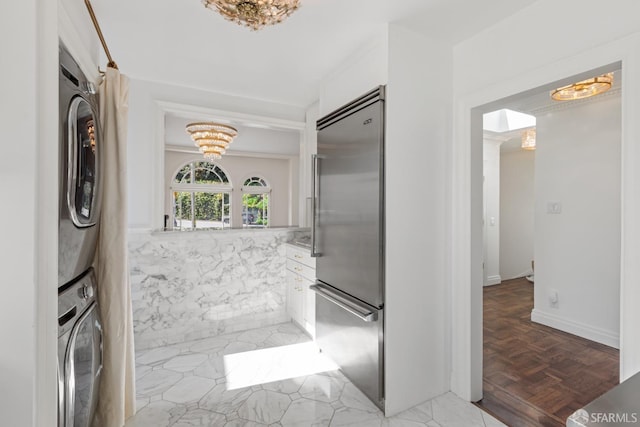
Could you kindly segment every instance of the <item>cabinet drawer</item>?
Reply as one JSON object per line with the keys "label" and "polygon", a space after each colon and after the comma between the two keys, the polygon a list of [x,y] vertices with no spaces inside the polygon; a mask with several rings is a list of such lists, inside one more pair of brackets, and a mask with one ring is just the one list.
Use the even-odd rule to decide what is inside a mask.
{"label": "cabinet drawer", "polygon": [[291,244],[287,244],[286,247],[287,254],[287,258],[289,258],[312,268],[315,269],[316,264],[316,260],[310,254],[310,250],[299,247]]}
{"label": "cabinet drawer", "polygon": [[287,269],[311,281],[315,281],[315,269],[287,257],[286,265]]}

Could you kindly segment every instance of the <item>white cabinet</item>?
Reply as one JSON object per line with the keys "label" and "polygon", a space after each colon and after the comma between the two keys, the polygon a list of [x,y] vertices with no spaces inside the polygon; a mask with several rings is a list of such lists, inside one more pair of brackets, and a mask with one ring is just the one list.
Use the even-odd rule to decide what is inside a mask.
{"label": "white cabinet", "polygon": [[293,320],[301,326],[313,337],[315,337],[315,293],[309,287],[315,283],[315,259],[311,257],[309,250],[292,244],[287,244],[287,311],[292,320]]}

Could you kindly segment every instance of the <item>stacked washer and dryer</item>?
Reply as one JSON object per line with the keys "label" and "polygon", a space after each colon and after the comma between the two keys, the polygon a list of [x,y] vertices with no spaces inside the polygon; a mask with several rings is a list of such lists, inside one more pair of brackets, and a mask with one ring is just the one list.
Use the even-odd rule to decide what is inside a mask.
{"label": "stacked washer and dryer", "polygon": [[97,304],[97,284],[92,266],[97,246],[101,199],[100,188],[100,131],[97,96],[94,84],[87,79],[76,62],[64,46],[60,43],[59,54],[59,159],[60,163],[59,190],[58,299],[58,427],[90,427],[95,410],[102,366],[102,329]]}

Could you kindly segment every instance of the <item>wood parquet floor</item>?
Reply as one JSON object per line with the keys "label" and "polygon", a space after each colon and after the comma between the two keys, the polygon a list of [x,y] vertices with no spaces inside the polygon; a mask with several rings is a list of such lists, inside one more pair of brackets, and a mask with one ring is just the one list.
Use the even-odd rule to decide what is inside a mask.
{"label": "wood parquet floor", "polygon": [[574,412],[619,383],[619,353],[616,349],[541,325],[531,322],[530,317],[533,306],[533,284],[522,278],[505,281],[501,284],[484,288],[484,326],[483,399],[476,404],[498,418],[511,427],[556,427],[565,426],[566,418]]}

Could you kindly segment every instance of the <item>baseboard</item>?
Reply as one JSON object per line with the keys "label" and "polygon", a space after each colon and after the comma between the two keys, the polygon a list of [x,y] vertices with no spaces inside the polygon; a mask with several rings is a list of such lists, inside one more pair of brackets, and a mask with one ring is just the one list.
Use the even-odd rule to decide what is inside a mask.
{"label": "baseboard", "polygon": [[484,286],[490,286],[494,285],[499,284],[502,282],[501,276],[500,275],[496,275],[494,276],[489,276],[487,277],[487,281]]}
{"label": "baseboard", "polygon": [[548,313],[542,312],[534,308],[531,313],[531,321],[560,330],[580,337],[606,345],[614,348],[619,349],[619,334],[599,328],[594,327],[580,322],[578,322]]}

